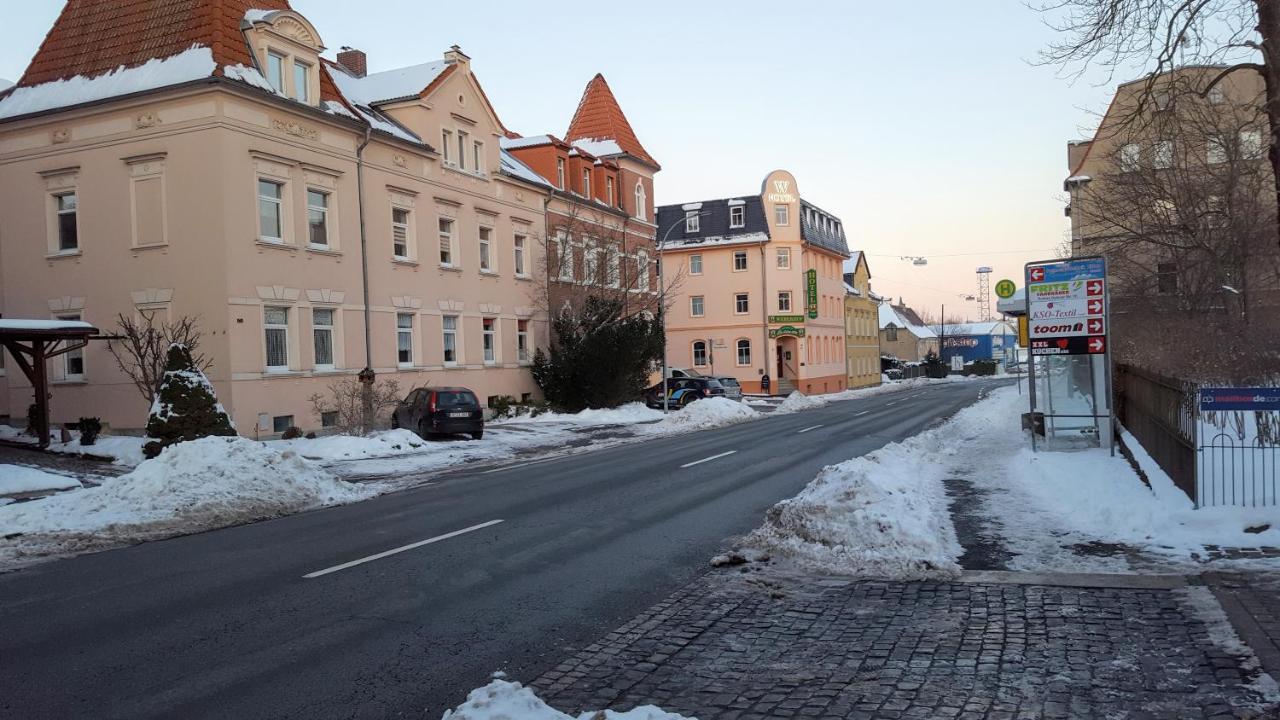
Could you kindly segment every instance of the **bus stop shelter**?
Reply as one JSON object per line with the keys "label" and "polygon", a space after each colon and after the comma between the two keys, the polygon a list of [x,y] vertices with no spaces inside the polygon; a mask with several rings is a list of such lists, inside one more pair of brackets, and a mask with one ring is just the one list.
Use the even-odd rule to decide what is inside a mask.
{"label": "bus stop shelter", "polygon": [[7,350],[33,387],[36,412],[33,425],[41,448],[47,448],[50,442],[49,394],[48,360],[85,347],[91,338],[98,335],[98,329],[87,322],[77,321],[11,319],[0,319],[0,346]]}

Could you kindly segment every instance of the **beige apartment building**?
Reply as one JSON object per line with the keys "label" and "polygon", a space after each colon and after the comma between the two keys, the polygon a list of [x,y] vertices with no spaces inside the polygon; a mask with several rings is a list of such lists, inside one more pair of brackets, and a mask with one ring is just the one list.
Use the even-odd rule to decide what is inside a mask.
{"label": "beige apartment building", "polygon": [[783,169],[768,174],[758,195],[663,206],[658,209],[658,236],[667,296],[667,364],[711,375],[736,377],[746,392],[761,392],[762,379],[769,376],[771,393],[799,390],[807,394],[835,392],[846,388],[843,261],[849,257],[843,225],[837,217],[802,199],[795,177]]}
{"label": "beige apartment building", "polygon": [[923,361],[928,353],[939,353],[939,337],[922,320],[916,312],[902,303],[901,299],[896,305],[889,300],[881,301],[878,306],[879,344],[882,355],[905,362]]}
{"label": "beige apartment building", "polygon": [[871,276],[865,254],[860,251],[853,251],[852,258],[855,270],[843,274],[844,288],[845,347],[847,380],[846,387],[851,389],[879,385],[881,381],[881,369],[877,297],[871,292],[870,285]]}
{"label": "beige apartment building", "polygon": [[[547,345],[547,316],[534,291],[550,187],[539,176],[499,147],[506,130],[457,46],[421,65],[368,75],[363,52],[339,52],[337,64],[324,59],[320,31],[282,0],[205,0],[194,13],[160,3],[68,3],[17,86],[0,97],[0,310],[5,317],[82,319],[111,334],[118,316],[198,317],[204,333],[200,349],[212,358],[211,380],[242,434],[267,436],[293,425],[318,428],[329,420],[315,415],[308,397],[367,366],[403,387],[461,385],[487,396],[531,397],[538,392],[527,367],[536,348]],[[53,421],[99,416],[116,428],[140,428],[149,410],[101,341],[54,362]],[[22,417],[32,391],[18,372],[0,378],[0,414]]]}

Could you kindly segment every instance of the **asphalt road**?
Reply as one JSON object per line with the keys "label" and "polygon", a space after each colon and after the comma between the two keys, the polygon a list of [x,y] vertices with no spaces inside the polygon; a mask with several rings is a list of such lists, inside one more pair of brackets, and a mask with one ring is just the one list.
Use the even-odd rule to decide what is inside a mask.
{"label": "asphalt road", "polygon": [[[770,505],[799,491],[825,465],[849,459],[916,433],[974,401],[991,382],[946,383],[833,404],[820,409],[733,426],[486,471],[454,472],[429,485],[338,508],[59,561],[0,576],[0,718],[285,717],[438,717],[499,669],[516,679],[531,679],[700,574],[727,538],[752,530]],[[499,523],[315,577],[303,576],[495,520]]]}

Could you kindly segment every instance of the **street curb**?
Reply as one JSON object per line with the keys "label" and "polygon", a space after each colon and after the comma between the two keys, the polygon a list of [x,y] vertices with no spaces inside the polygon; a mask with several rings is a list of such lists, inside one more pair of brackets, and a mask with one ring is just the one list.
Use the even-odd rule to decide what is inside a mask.
{"label": "street curb", "polygon": [[1186,586],[1187,582],[1186,577],[1179,575],[1082,574],[1068,573],[1047,573],[996,571],[964,571],[957,581],[964,584],[1032,585],[1089,588],[1170,590]]}

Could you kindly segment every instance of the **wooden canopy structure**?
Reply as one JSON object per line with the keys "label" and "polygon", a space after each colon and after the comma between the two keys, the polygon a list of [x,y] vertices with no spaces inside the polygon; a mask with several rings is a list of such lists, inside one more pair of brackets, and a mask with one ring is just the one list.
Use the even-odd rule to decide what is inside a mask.
{"label": "wooden canopy structure", "polygon": [[40,448],[47,448],[50,443],[48,360],[85,347],[91,338],[98,335],[98,329],[89,323],[78,321],[0,319],[0,345],[6,349],[33,386],[36,410],[35,427]]}

